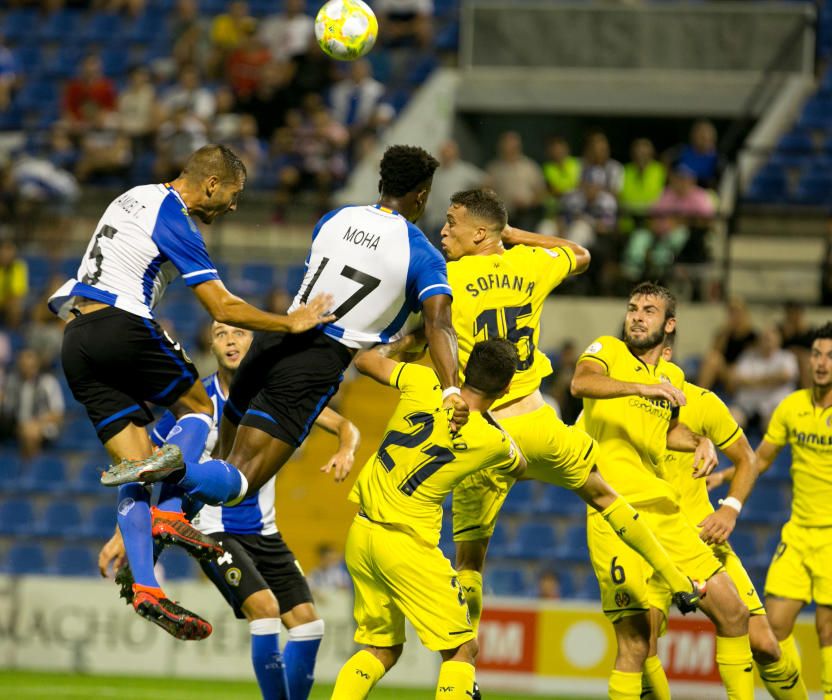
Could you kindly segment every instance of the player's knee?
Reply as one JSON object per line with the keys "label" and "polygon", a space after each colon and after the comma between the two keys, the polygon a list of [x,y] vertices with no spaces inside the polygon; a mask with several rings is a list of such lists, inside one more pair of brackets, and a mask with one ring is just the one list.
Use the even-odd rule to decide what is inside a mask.
{"label": "player's knee", "polygon": [[242,606],[242,610],[248,620],[251,621],[259,619],[271,619],[280,617],[278,601],[272,592],[267,590],[262,590],[249,596],[244,602]]}
{"label": "player's knee", "polygon": [[781,655],[780,647],[773,631],[767,620],[765,615],[752,616],[749,622],[749,633],[750,643],[754,660],[761,665],[766,665],[777,662]]}
{"label": "player's knee", "polygon": [[721,606],[717,613],[715,623],[717,627],[718,634],[726,636],[736,636],[747,633],[749,624],[750,614],[747,608],[737,596],[736,599],[729,599]]}
{"label": "player's knee", "polygon": [[389,647],[366,647],[366,649],[382,663],[387,672],[389,671],[398,661],[403,651],[403,645],[401,644]]}
{"label": "player's knee", "polygon": [[476,571],[482,573],[488,544],[487,539],[456,543],[456,564],[455,568],[459,571],[464,570]]}
{"label": "player's knee", "polygon": [[640,669],[650,650],[650,625],[646,615],[635,615],[624,618],[615,623],[615,631],[618,650],[617,656],[619,660],[623,660]]}
{"label": "player's knee", "polygon": [[832,646],[832,617],[827,616],[823,616],[823,618],[819,615],[816,619],[816,628],[820,644],[821,647]]}

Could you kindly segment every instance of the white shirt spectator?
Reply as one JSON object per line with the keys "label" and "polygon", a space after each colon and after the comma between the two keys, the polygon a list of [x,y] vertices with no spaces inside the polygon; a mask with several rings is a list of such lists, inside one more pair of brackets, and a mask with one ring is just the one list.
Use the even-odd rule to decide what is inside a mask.
{"label": "white shirt spectator", "polygon": [[351,129],[369,124],[377,115],[382,106],[381,101],[384,94],[384,86],[378,81],[368,75],[357,82],[350,78],[340,81],[332,87],[330,94],[333,117],[341,124]]}
{"label": "white shirt spectator", "polygon": [[216,108],[216,103],[213,93],[209,89],[200,87],[189,89],[177,84],[170,88],[162,97],[161,102],[167,114],[172,114],[184,108],[190,114],[206,123],[213,118]]}
{"label": "white shirt spectator", "polygon": [[276,15],[268,17],[261,22],[258,31],[258,36],[267,47],[275,60],[283,61],[305,53],[308,47],[314,31],[314,19],[306,14],[299,14],[291,17],[284,15]]}
{"label": "white shirt spectator", "polygon": [[434,11],[434,4],[433,0],[376,0],[373,4],[374,9],[383,14],[428,14],[432,15]]}
{"label": "white shirt spectator", "polygon": [[[733,404],[749,418],[758,415],[763,426],[767,425],[770,416],[781,400],[796,388],[799,375],[799,368],[795,355],[788,351],[778,348],[779,338],[776,330],[772,329],[763,332],[755,345],[743,352],[736,364],[734,371],[734,378],[738,386]],[[774,339],[769,341],[767,337],[769,333],[774,334]],[[775,344],[773,350],[766,346],[771,343]]]}

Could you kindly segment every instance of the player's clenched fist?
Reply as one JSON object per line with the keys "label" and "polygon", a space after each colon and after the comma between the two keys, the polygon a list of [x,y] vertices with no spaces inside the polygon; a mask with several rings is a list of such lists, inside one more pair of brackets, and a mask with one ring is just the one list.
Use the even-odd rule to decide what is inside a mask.
{"label": "player's clenched fist", "polygon": [[654,398],[666,400],[673,406],[683,406],[687,403],[683,391],[668,382],[664,382],[657,384],[648,384],[642,385],[638,394],[645,398]]}
{"label": "player's clenched fist", "polygon": [[452,413],[450,419],[450,426],[453,433],[459,429],[468,422],[469,412],[469,407],[461,397],[457,394],[450,394],[443,402],[443,408],[448,409],[452,409]]}

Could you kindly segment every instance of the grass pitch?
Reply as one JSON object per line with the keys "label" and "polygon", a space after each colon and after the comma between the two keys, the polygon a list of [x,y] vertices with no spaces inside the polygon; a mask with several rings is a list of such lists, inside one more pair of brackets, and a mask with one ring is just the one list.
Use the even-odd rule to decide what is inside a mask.
{"label": "grass pitch", "polygon": [[[198,680],[137,677],[100,676],[8,671],[0,671],[0,697],[12,700],[58,700],[64,698],[80,699],[155,700],[260,700],[261,696],[255,682],[202,681]],[[433,697],[433,691],[403,689],[378,686],[370,696],[371,700],[423,700]],[[484,689],[485,700],[539,700],[539,696],[494,693]],[[310,700],[326,700],[330,697],[332,685],[316,684],[312,691]]]}

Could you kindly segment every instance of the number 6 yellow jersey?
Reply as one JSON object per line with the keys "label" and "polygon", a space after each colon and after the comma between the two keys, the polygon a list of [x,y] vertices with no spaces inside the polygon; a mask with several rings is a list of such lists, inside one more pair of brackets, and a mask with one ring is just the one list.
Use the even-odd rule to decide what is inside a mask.
{"label": "number 6 yellow jersey", "polygon": [[508,472],[516,466],[519,457],[509,437],[485,414],[471,412],[468,423],[455,435],[450,434],[447,415],[443,409],[439,380],[432,369],[419,365],[398,363],[390,378],[390,385],[400,389],[400,400],[388,423],[383,441],[377,451],[363,467],[349,497],[371,521],[409,531],[431,546],[438,545],[442,518],[442,504],[457,483],[470,474],[481,469],[493,468]]}
{"label": "number 6 yellow jersey", "polygon": [[546,356],[538,350],[541,311],[546,298],[576,267],[575,253],[564,247],[549,249],[519,245],[501,254],[467,256],[448,264],[448,275],[453,294],[453,324],[458,337],[460,367],[464,367],[476,342],[496,337],[506,338],[515,344],[519,357],[518,370],[513,379],[509,393],[494,403],[494,408],[532,393],[538,388],[542,379],[552,373],[551,364]]}

